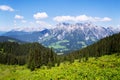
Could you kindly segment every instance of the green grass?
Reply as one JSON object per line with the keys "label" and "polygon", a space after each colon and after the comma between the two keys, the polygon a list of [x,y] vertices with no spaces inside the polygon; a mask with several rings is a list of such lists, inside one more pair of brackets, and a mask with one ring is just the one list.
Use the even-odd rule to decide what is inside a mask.
{"label": "green grass", "polygon": [[15,42],[15,40],[9,39],[7,40],[10,42]]}
{"label": "green grass", "polygon": [[67,40],[62,40],[55,43],[53,43],[48,47],[51,47],[55,49],[62,49],[69,50],[65,48],[67,47],[60,45],[61,43],[70,42]]}
{"label": "green grass", "polygon": [[50,69],[48,69],[44,66],[39,69],[35,69],[37,70],[31,72],[30,70],[25,67],[27,66],[10,65],[11,66],[5,65],[0,64],[0,80],[119,80],[120,78],[120,56],[118,56],[114,54],[115,55],[109,55],[103,56],[97,59],[93,58],[88,58],[90,59],[86,62],[79,62],[79,60],[75,60],[75,62],[71,64],[68,62],[60,63],[62,64],[58,67],[53,67]]}
{"label": "green grass", "polygon": [[82,41],[78,41],[77,44],[82,44],[82,48],[83,48],[87,46],[85,43],[85,42]]}

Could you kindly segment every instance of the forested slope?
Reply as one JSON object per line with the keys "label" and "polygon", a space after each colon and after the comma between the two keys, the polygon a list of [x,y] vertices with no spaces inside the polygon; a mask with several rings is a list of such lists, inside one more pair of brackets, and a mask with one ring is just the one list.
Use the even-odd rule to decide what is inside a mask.
{"label": "forested slope", "polygon": [[120,33],[117,34],[115,34],[113,35],[102,39],[92,45],[88,46],[87,47],[77,51],[71,52],[71,53],[64,56],[66,60],[70,60],[73,61],[71,59],[75,60],[73,59],[79,59],[84,57],[86,61],[89,57],[97,57],[95,58],[105,55],[110,55],[115,53],[119,54],[120,52]]}
{"label": "forested slope", "polygon": [[5,64],[13,65],[17,64],[21,65],[28,64],[28,68],[31,68],[29,69],[34,70],[34,68],[38,68],[43,65],[53,66],[55,63],[56,55],[52,50],[52,49],[47,48],[38,43],[31,43],[19,44],[15,42],[1,42],[0,45],[0,63]]}

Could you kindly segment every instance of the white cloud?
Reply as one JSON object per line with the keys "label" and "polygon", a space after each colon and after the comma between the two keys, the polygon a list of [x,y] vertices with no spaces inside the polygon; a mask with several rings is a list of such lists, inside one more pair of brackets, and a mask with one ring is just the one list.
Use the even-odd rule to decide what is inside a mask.
{"label": "white cloud", "polygon": [[15,19],[24,19],[24,17],[20,15],[15,15]]}
{"label": "white cloud", "polygon": [[74,17],[70,16],[58,16],[53,19],[54,20],[58,22],[69,21],[74,21]]}
{"label": "white cloud", "polygon": [[42,13],[39,12],[35,14],[32,16],[36,19],[43,19],[48,17],[47,13],[45,12],[40,12]]}
{"label": "white cloud", "polygon": [[90,17],[85,15],[82,15],[74,17],[74,20],[77,21],[86,21],[92,18]]}
{"label": "white cloud", "polygon": [[86,21],[99,22],[111,21],[112,19],[108,17],[101,18],[99,17],[93,17],[85,15],[80,15],[78,16],[57,16],[53,18],[53,20],[58,22],[71,21],[77,22],[80,21]]}
{"label": "white cloud", "polygon": [[25,20],[20,21],[23,23],[24,23],[28,22]]}
{"label": "white cloud", "polygon": [[106,17],[105,17],[101,20],[104,21],[111,21],[113,19]]}
{"label": "white cloud", "polygon": [[43,21],[37,21],[35,22],[43,27],[48,27],[46,28],[51,27],[53,27],[51,25]]}
{"label": "white cloud", "polygon": [[5,5],[0,5],[0,10],[7,11],[14,11],[14,9],[9,6]]}

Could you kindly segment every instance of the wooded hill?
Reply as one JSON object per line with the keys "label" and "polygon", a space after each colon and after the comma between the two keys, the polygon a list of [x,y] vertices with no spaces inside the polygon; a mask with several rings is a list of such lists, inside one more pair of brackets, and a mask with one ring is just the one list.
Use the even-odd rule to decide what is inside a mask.
{"label": "wooded hill", "polygon": [[38,68],[42,66],[43,65],[49,66],[53,66],[55,63],[56,54],[52,51],[52,49],[47,48],[38,43],[31,43],[19,44],[15,42],[1,42],[0,45],[0,63],[5,64],[12,65],[17,64],[22,65],[27,64],[29,69],[34,70],[36,68]]}
{"label": "wooded hill", "polygon": [[105,55],[110,55],[116,53],[120,53],[120,33],[117,34],[115,34],[113,35],[100,40],[97,42],[89,46],[87,46],[87,47],[77,51],[75,51],[69,54],[65,55],[65,56],[67,60],[74,59],[72,60],[76,59],[80,59],[84,57],[86,61],[89,57],[97,57],[95,58]]}

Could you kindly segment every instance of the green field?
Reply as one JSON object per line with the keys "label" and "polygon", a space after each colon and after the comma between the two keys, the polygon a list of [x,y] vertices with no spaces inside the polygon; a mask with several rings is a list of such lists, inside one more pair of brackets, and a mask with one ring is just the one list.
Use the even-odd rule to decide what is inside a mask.
{"label": "green field", "polygon": [[87,46],[85,42],[81,41],[78,41],[77,44],[82,44],[82,48],[85,48]]}
{"label": "green field", "polygon": [[48,47],[52,48],[51,47],[55,49],[64,49],[69,50],[64,46],[60,45],[61,43],[70,42],[67,40],[62,40],[55,43],[53,43]]}
{"label": "green field", "polygon": [[39,69],[37,69],[34,71],[30,71],[26,66],[10,65],[4,65],[0,64],[0,80],[119,80],[120,78],[120,56],[118,56],[114,54],[115,55],[109,55],[108,57],[108,55],[101,57],[97,59],[93,58],[88,58],[90,59],[86,62],[79,62],[79,60],[77,60],[73,63],[71,64],[68,62],[61,63],[59,67],[53,67],[50,69],[46,69],[48,68],[44,66]]}

